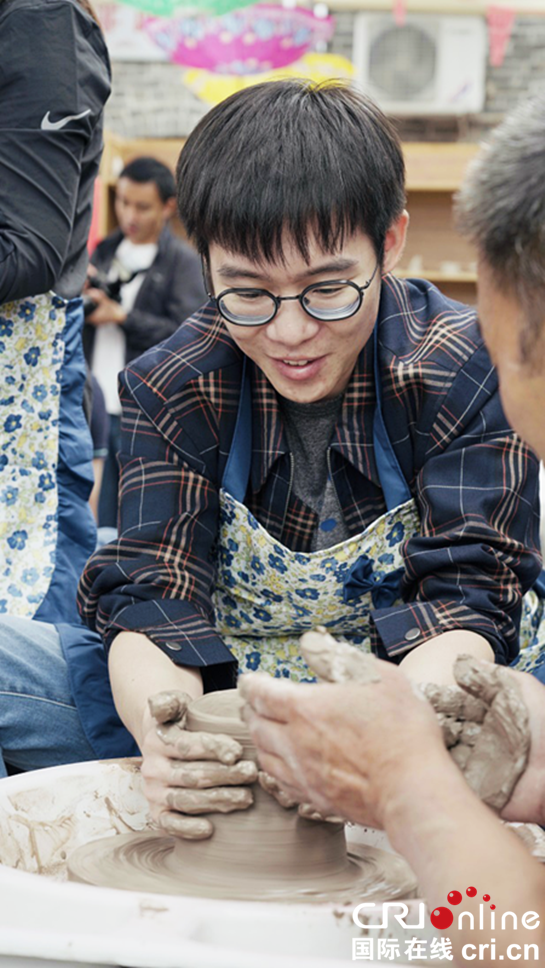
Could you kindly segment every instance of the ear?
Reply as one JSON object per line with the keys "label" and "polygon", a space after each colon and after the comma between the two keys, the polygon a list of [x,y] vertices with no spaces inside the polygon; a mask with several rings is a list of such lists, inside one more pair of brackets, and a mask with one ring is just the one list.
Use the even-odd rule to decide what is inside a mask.
{"label": "ear", "polygon": [[175,215],[176,211],[176,205],[177,205],[175,197],[171,197],[165,202],[163,210],[163,214],[165,221],[169,220]]}
{"label": "ear", "polygon": [[409,214],[405,209],[397,220],[392,223],[385,236],[384,251],[382,270],[383,275],[392,271],[398,263],[404,249],[409,221]]}

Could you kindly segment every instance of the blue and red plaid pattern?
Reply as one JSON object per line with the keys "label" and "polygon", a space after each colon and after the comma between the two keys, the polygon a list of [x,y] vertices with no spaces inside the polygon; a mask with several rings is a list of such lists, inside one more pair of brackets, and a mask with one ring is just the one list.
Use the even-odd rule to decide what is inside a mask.
{"label": "blue and red plaid pattern", "polygon": [[[497,377],[482,341],[473,309],[446,299],[435,287],[421,280],[402,281],[388,275],[383,281],[377,333],[385,421],[399,463],[421,514],[421,532],[404,543],[403,605],[372,612],[374,647],[394,658],[442,631],[462,628],[477,632],[489,639],[499,663],[508,663],[517,656],[522,594],[530,588],[542,568],[538,548],[538,460],[509,427],[500,405]],[[219,491],[234,429],[240,390],[242,357],[210,303],[184,323],[173,336],[135,361],[120,376],[123,403],[119,540],[96,553],[88,563],[80,585],[80,606],[84,620],[110,643],[121,630],[143,632],[179,665],[203,667],[206,689],[231,684],[236,670],[233,658],[215,630],[212,600],[215,578]],[[290,456],[276,393],[261,371],[250,363],[252,386],[252,465],[246,504],[276,540],[295,551],[308,552],[317,517],[290,490]],[[332,475],[350,537],[361,532],[386,510],[375,461],[372,430],[375,399],[372,346],[368,343],[361,353],[347,389],[329,453]]]}

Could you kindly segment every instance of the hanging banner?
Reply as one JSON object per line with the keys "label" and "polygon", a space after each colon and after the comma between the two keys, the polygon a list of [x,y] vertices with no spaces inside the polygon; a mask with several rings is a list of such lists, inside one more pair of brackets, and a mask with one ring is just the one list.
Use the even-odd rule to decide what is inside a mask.
{"label": "hanging banner", "polygon": [[213,106],[235,93],[254,84],[283,79],[303,78],[318,82],[336,79],[351,80],[355,75],[354,65],[346,58],[340,55],[325,53],[309,53],[293,64],[283,69],[254,75],[231,77],[196,69],[187,70],[183,77],[184,82],[194,94],[209,105]]}
{"label": "hanging banner", "polygon": [[170,61],[182,65],[228,75],[249,75],[284,67],[295,62],[319,44],[327,42],[333,35],[334,19],[325,12],[323,16],[307,8],[287,8],[265,3],[252,6],[221,17],[194,16],[166,19],[146,18],[144,24],[149,36],[167,55]]}
{"label": "hanging banner", "polygon": [[491,66],[498,67],[502,65],[513,28],[516,16],[516,11],[512,8],[489,5],[487,8],[487,16],[489,40],[489,58]]}
{"label": "hanging banner", "polygon": [[407,0],[394,0],[394,20],[396,25],[401,27],[405,25],[406,21],[407,11]]}

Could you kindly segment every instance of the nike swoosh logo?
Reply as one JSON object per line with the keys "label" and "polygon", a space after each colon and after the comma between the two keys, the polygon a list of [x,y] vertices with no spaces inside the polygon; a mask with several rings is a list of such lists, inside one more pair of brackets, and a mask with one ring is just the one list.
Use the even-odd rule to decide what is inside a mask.
{"label": "nike swoosh logo", "polygon": [[48,111],[44,116],[41,122],[41,129],[46,130],[58,130],[63,128],[71,121],[80,119],[88,115],[91,111],[91,109],[87,109],[81,113],[76,115],[67,116],[58,121],[54,122],[50,120],[50,112]]}

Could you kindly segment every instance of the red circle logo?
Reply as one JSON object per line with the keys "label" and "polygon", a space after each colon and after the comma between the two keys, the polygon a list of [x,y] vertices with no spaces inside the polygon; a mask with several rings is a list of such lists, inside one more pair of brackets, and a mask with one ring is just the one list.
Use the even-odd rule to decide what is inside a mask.
{"label": "red circle logo", "polygon": [[430,918],[432,925],[439,930],[446,930],[452,925],[454,918],[452,911],[445,907],[438,907],[431,913]]}

